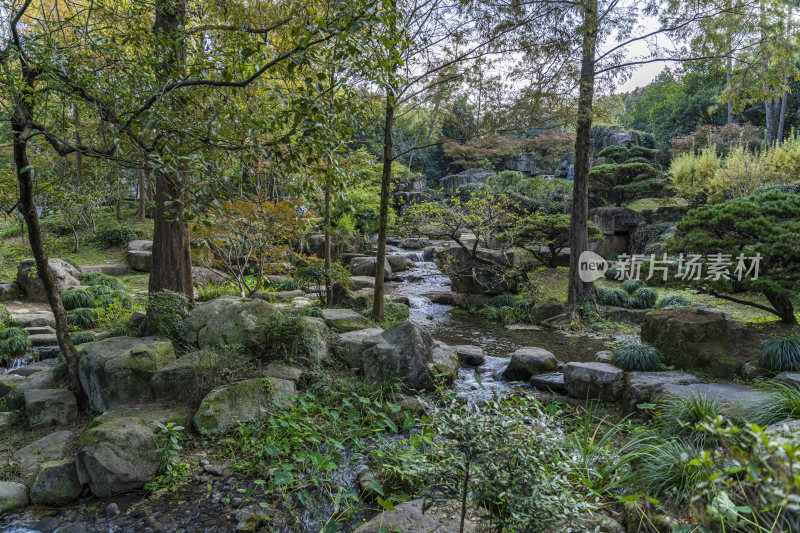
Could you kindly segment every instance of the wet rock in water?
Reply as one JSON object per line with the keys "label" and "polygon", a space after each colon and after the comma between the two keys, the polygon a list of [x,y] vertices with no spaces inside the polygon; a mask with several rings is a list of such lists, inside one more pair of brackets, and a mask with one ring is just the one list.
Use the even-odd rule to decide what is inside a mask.
{"label": "wet rock in water", "polygon": [[454,347],[457,356],[461,364],[465,364],[471,366],[479,366],[485,362],[485,355],[481,347],[472,345],[459,345]]}
{"label": "wet rock in water", "polygon": [[268,317],[280,311],[272,305],[262,300],[228,297],[212,300],[199,305],[190,312],[189,319],[189,331],[184,337],[184,341],[190,344],[196,344],[201,347],[210,346],[241,345],[255,355],[264,349],[266,340],[260,323]]}
{"label": "wet rock in water", "polygon": [[[384,511],[356,529],[353,533],[380,533],[386,531],[400,531],[404,532],[419,531],[429,531],[439,533],[458,533],[460,529],[460,503],[452,501],[446,503],[442,506],[433,506],[423,512],[423,500],[419,499],[396,505],[392,511]],[[476,532],[479,528],[470,520],[465,520],[464,532]]]}
{"label": "wet rock in water", "polygon": [[432,303],[440,304],[445,305],[454,305],[453,294],[449,291],[432,291],[422,294],[423,297],[430,299]]}
{"label": "wet rock in water", "polygon": [[154,434],[141,420],[133,418],[116,418],[105,422],[89,429],[78,441],[80,447],[78,454],[79,467],[84,471],[90,488],[93,494],[99,497],[106,497],[119,493],[140,488],[153,479],[158,469],[160,460],[155,448]]}
{"label": "wet rock in water", "polygon": [[364,341],[366,350],[362,359],[365,376],[371,381],[401,381],[407,388],[415,390],[433,389],[436,385],[436,376],[442,373],[446,373],[454,377],[457,366],[457,358],[453,349],[435,341],[425,329],[410,321],[405,321],[386,330],[381,334]]}
{"label": "wet rock in water", "polygon": [[529,384],[535,388],[543,390],[549,390],[555,392],[565,392],[564,377],[564,372],[552,372],[554,373],[549,373],[533,375],[529,380]]}
{"label": "wet rock in water", "polygon": [[30,427],[38,427],[53,424],[65,424],[77,419],[77,403],[74,395],[71,391],[64,389],[35,389],[24,391],[25,414]]}
{"label": "wet rock in water", "polygon": [[79,373],[81,383],[88,397],[91,406],[103,413],[114,406],[144,400],[151,399],[153,395],[150,383],[154,374],[175,359],[175,352],[171,341],[161,337],[145,337],[141,338],[123,337],[114,337],[80,345],[77,350],[80,356]]}
{"label": "wet rock in water", "polygon": [[46,462],[40,466],[31,487],[30,498],[33,504],[46,505],[65,505],[78,497],[82,490],[82,484],[79,479],[75,459],[70,459]]}
{"label": "wet rock in water", "polygon": [[26,506],[29,502],[26,486],[16,482],[0,482],[0,515],[18,508]]}
{"label": "wet rock in water", "polygon": [[390,268],[392,272],[399,272],[407,270],[412,263],[405,255],[397,254],[386,255],[386,259],[389,264]]}
{"label": "wet rock in water", "polygon": [[[34,272],[36,264],[34,259],[30,258],[22,260],[18,265],[17,270],[17,284],[26,295],[28,299],[36,301],[47,301],[47,299],[42,282]],[[81,284],[78,278],[80,274],[78,270],[70,264],[60,259],[54,258],[48,259],[48,265],[54,279],[58,292],[62,293],[70,289],[80,286]]]}
{"label": "wet rock in water", "polygon": [[198,432],[203,433],[226,430],[236,426],[239,422],[251,422],[269,415],[262,408],[272,405],[284,405],[296,396],[295,385],[290,381],[267,377],[244,380],[225,387],[215,389],[204,397],[193,419],[193,423]]}
{"label": "wet rock in water", "polygon": [[24,475],[33,474],[41,463],[49,461],[54,461],[62,459],[66,456],[69,442],[73,435],[73,431],[56,431],[16,451],[12,457],[12,462],[18,464]]}
{"label": "wet rock in water", "polygon": [[389,300],[396,303],[404,305],[409,308],[411,304],[410,298],[408,296],[400,295],[394,295],[389,297]]}
{"label": "wet rock in water", "polygon": [[301,378],[303,374],[303,370],[299,368],[291,366],[282,365],[274,363],[270,363],[264,370],[264,374],[269,377],[291,381],[296,384]]}
{"label": "wet rock in water", "polygon": [[347,332],[365,329],[370,327],[370,322],[362,315],[349,309],[323,309],[323,318],[328,326],[340,332]]}
{"label": "wet rock in water", "polygon": [[[377,267],[377,258],[373,257],[354,257],[350,262],[347,267],[352,276],[375,276]],[[388,279],[392,277],[392,269],[388,260],[386,260],[383,269],[385,279]]]}
{"label": "wet rock in water", "polygon": [[623,388],[623,370],[610,364],[594,362],[583,363],[571,362],[564,365],[564,379],[565,389],[569,395],[579,399],[590,399],[617,400],[621,395]]}
{"label": "wet rock in water", "polygon": [[361,368],[363,365],[363,354],[365,350],[364,343],[367,339],[380,335],[384,330],[380,328],[368,328],[338,334],[339,346],[337,353],[352,368]]}
{"label": "wet rock in water", "polygon": [[678,371],[652,372],[628,372],[624,379],[624,390],[622,396],[622,406],[628,412],[635,412],[637,404],[652,403],[660,393],[664,392],[666,385],[688,385],[702,383],[699,378],[689,373]]}
{"label": "wet rock in water", "polygon": [[503,375],[503,379],[510,381],[528,381],[532,375],[555,371],[558,367],[558,361],[552,353],[544,349],[536,347],[523,347],[515,351],[511,356],[510,362]]}

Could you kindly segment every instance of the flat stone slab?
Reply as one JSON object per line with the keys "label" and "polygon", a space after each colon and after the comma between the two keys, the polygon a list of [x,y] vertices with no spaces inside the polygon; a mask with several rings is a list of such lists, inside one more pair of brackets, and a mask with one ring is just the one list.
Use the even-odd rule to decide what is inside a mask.
{"label": "flat stone slab", "polygon": [[30,327],[25,329],[29,336],[34,335],[55,334],[56,332],[54,328],[49,326],[44,326],[42,327]]}
{"label": "flat stone slab", "polygon": [[744,385],[729,383],[698,383],[700,384],[680,385],[674,385],[668,384],[663,387],[663,394],[670,394],[684,398],[689,398],[693,396],[713,399],[736,406],[743,406],[766,397],[766,393]]}
{"label": "flat stone slab", "polygon": [[57,337],[55,333],[45,333],[41,334],[29,335],[29,339],[34,347],[39,346],[58,346],[58,341]]}
{"label": "flat stone slab", "polygon": [[264,374],[270,377],[283,380],[288,380],[293,382],[296,384],[301,378],[303,373],[302,369],[290,366],[287,366],[271,363],[264,369]]}
{"label": "flat stone slab", "polygon": [[367,288],[375,288],[375,281],[374,277],[368,276],[352,276],[351,281],[353,288],[353,290],[357,290]]}
{"label": "flat stone slab", "polygon": [[662,393],[667,385],[678,386],[701,384],[700,378],[689,373],[680,371],[648,372],[627,372],[624,379],[625,386],[622,397],[623,407],[629,412],[633,412],[638,404],[652,403],[658,394]]}
{"label": "flat stone slab", "polygon": [[125,264],[116,264],[112,265],[101,265],[82,267],[81,270],[82,273],[97,272],[111,276],[120,277],[128,275],[131,273],[131,268]]}
{"label": "flat stone slab", "polygon": [[325,321],[329,327],[334,328],[341,332],[346,332],[370,328],[370,322],[362,315],[349,309],[323,309],[322,313]]}
{"label": "flat stone slab", "polygon": [[465,364],[471,366],[479,366],[485,362],[485,353],[481,347],[472,345],[458,345],[453,347],[455,350],[460,364]]}
{"label": "flat stone slab", "polygon": [[550,390],[554,392],[565,392],[564,377],[564,372],[554,372],[552,373],[538,374],[531,377],[528,383],[535,388],[543,390]]}
{"label": "flat stone slab", "polygon": [[27,475],[33,474],[41,463],[48,461],[53,461],[62,459],[66,456],[68,445],[73,436],[73,432],[64,430],[54,432],[20,449],[13,454],[12,461],[19,465],[23,472]]}
{"label": "flat stone slab", "polygon": [[152,252],[140,250],[129,250],[126,254],[126,261],[133,270],[141,272],[150,272],[152,257]]}
{"label": "flat stone slab", "polygon": [[615,366],[606,363],[592,362],[581,363],[576,361],[565,364],[564,372],[565,389],[569,395],[579,399],[590,399],[617,400],[621,395],[623,388],[623,370]]}
{"label": "flat stone slab", "polygon": [[121,405],[110,409],[92,421],[91,428],[112,420],[121,419],[134,418],[140,420],[145,423],[151,431],[157,432],[159,423],[165,425],[171,422],[176,425],[178,425],[188,428],[193,414],[191,408],[184,406],[167,406],[156,403],[145,403],[147,404],[125,405]]}
{"label": "flat stone slab", "polygon": [[49,311],[38,311],[33,313],[17,314],[11,314],[18,327],[25,329],[33,327],[55,327],[55,319],[53,313]]}
{"label": "flat stone slab", "polygon": [[128,246],[128,250],[151,251],[153,246],[153,240],[135,240],[129,242]]}

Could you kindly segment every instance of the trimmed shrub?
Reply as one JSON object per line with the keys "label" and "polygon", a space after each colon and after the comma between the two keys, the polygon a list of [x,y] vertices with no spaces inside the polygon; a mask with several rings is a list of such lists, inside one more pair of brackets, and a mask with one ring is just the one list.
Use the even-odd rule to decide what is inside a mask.
{"label": "trimmed shrub", "polygon": [[8,362],[12,357],[16,357],[24,354],[32,347],[32,343],[26,334],[23,336],[11,336],[0,341],[0,361]]}
{"label": "trimmed shrub", "polygon": [[630,343],[616,347],[612,352],[611,363],[626,371],[651,371],[658,370],[662,364],[661,354],[657,348],[645,343]]}
{"label": "trimmed shrub", "polygon": [[307,356],[309,352],[305,331],[308,326],[304,316],[292,313],[273,313],[262,322],[266,338],[266,352],[272,358],[290,362],[298,362]]}
{"label": "trimmed shrub", "polygon": [[610,266],[604,273],[604,277],[609,280],[614,281],[618,280],[620,278],[621,272],[619,268],[615,266]]}
{"label": "trimmed shrub", "polygon": [[657,293],[654,289],[646,287],[640,287],[627,299],[627,307],[633,309],[646,309],[653,308],[657,299]]}
{"label": "trimmed shrub", "polygon": [[94,287],[107,287],[113,290],[124,290],[124,287],[121,281],[115,277],[109,276],[100,272],[86,272],[79,275],[80,281],[89,286]]}
{"label": "trimmed shrub", "polygon": [[800,335],[783,335],[781,336],[775,336],[762,341],[759,355],[758,362],[761,367],[774,372],[791,371],[795,371],[800,370]]}
{"label": "trimmed shrub", "polygon": [[118,290],[114,290],[103,293],[97,297],[96,304],[99,307],[105,308],[114,305],[118,305],[125,309],[129,309],[133,306],[133,301],[132,297],[123,291]]}
{"label": "trimmed shrub", "polygon": [[630,294],[634,294],[638,289],[643,287],[646,285],[643,281],[636,279],[627,279],[622,284],[622,289],[626,291],[626,292]]}
{"label": "trimmed shrub", "polygon": [[71,340],[74,345],[78,345],[86,343],[95,341],[96,339],[95,335],[89,332],[82,331],[80,332],[75,332],[70,335]]}
{"label": "trimmed shrub", "polygon": [[69,325],[74,326],[80,329],[91,329],[96,327],[99,316],[99,312],[98,309],[92,308],[87,308],[77,308],[67,312],[67,321]]}
{"label": "trimmed shrub", "polygon": [[170,291],[150,292],[146,310],[146,316],[142,323],[142,331],[148,335],[160,335],[165,336],[175,341],[179,341],[188,328],[189,302],[188,298],[183,294]]}
{"label": "trimmed shrub", "polygon": [[617,288],[615,289],[610,289],[602,288],[598,291],[601,302],[605,305],[619,307],[626,307],[630,297],[627,292],[622,289]]}
{"label": "trimmed shrub", "polygon": [[693,301],[687,297],[679,294],[671,294],[663,297],[658,303],[657,307],[661,309],[667,309],[680,308],[687,307],[693,304]]}
{"label": "trimmed shrub", "polygon": [[90,308],[95,306],[95,294],[91,291],[87,289],[74,289],[64,292],[61,296],[62,302],[66,310],[69,311],[80,308]]}

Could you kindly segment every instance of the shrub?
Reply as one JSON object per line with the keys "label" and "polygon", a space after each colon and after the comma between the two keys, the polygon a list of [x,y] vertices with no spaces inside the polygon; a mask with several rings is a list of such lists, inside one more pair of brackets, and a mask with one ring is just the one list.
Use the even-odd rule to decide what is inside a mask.
{"label": "shrub", "polygon": [[98,272],[86,272],[79,275],[80,281],[89,286],[94,287],[107,287],[113,290],[124,290],[124,286],[120,279]]}
{"label": "shrub", "polygon": [[292,278],[283,278],[279,282],[273,286],[278,291],[288,291],[303,290],[303,285],[299,280]]}
{"label": "shrub", "polygon": [[182,336],[188,329],[189,300],[184,294],[168,291],[161,291],[150,293],[146,307],[146,316],[142,323],[142,331],[148,335],[156,334],[168,337],[174,341],[181,341]]}
{"label": "shrub", "polygon": [[627,293],[632,294],[638,289],[645,286],[645,284],[643,281],[636,279],[629,279],[622,282],[622,287]]}
{"label": "shrub", "polygon": [[18,337],[27,337],[28,335],[24,329],[16,327],[7,327],[9,328],[0,329],[0,340],[7,340],[11,338]]}
{"label": "shrub", "polygon": [[692,464],[693,459],[697,456],[697,451],[688,441],[681,439],[671,439],[665,442],[646,446],[640,456],[639,478],[643,488],[649,496],[672,498],[677,501],[683,501],[687,500],[695,486],[702,479],[702,470],[697,466]]}
{"label": "shrub", "polygon": [[619,268],[614,266],[610,266],[604,273],[604,277],[609,280],[618,280],[621,276],[621,272]]}
{"label": "shrub", "polygon": [[749,403],[745,408],[745,417],[750,421],[761,426],[766,426],[789,419],[800,418],[800,388],[784,383],[776,381],[771,381],[764,384],[766,394]]}
{"label": "shrub", "polygon": [[661,354],[657,348],[645,343],[629,343],[617,347],[613,350],[611,360],[612,364],[621,368],[626,371],[651,371],[658,370],[662,364],[662,359]]}
{"label": "shrub", "polygon": [[114,305],[118,305],[126,309],[131,309],[133,302],[133,298],[124,291],[116,290],[111,291],[105,292],[98,296],[95,302],[97,307],[106,308]]}
{"label": "shrub", "polygon": [[145,237],[144,231],[125,225],[116,225],[101,229],[95,234],[95,240],[102,248],[108,248],[125,246],[131,241]]}
{"label": "shrub", "polygon": [[598,292],[601,301],[604,305],[618,307],[626,307],[630,297],[627,292],[619,288],[612,289],[600,288]]}
{"label": "shrub", "polygon": [[71,334],[70,337],[73,344],[77,345],[95,341],[96,340],[95,335],[89,332],[81,331],[83,332],[76,332]]}
{"label": "shrub", "polygon": [[13,357],[21,356],[33,346],[26,331],[20,328],[12,327],[4,329],[0,327],[0,361],[8,362]]}
{"label": "shrub", "polygon": [[68,258],[64,258],[63,261],[69,264],[75,268],[79,270],[80,270],[81,267],[80,266],[75,260]]}
{"label": "shrub", "polygon": [[779,335],[764,340],[761,344],[758,362],[761,367],[774,372],[791,371],[795,371],[800,370],[800,335]]}
{"label": "shrub", "polygon": [[654,307],[657,299],[657,293],[654,289],[646,287],[640,287],[631,295],[627,302],[627,307],[634,309],[649,309]]}
{"label": "shrub", "polygon": [[80,308],[89,308],[94,307],[95,297],[92,291],[85,289],[74,289],[64,292],[61,296],[62,302],[66,310],[69,311]]}
{"label": "shrub", "polygon": [[11,314],[5,306],[0,302],[0,328],[10,323],[11,321]]}
{"label": "shrub", "polygon": [[76,308],[67,312],[67,321],[69,325],[74,326],[80,329],[91,329],[96,327],[99,316],[99,310],[94,308],[87,308]]}
{"label": "shrub", "polygon": [[707,193],[711,181],[721,166],[721,162],[718,157],[714,145],[702,150],[698,156],[692,153],[684,154],[673,159],[670,168],[670,173],[677,192],[681,196],[691,201],[695,201],[698,197]]}
{"label": "shrub", "polygon": [[678,294],[670,294],[663,297],[658,303],[657,307],[661,309],[667,309],[680,308],[687,307],[693,304],[692,300],[682,295]]}
{"label": "shrub", "polygon": [[234,285],[228,282],[219,285],[213,284],[204,284],[197,287],[197,301],[208,301],[225,296],[238,296],[240,293],[239,289]]}
{"label": "shrub", "polygon": [[262,323],[266,339],[266,351],[270,360],[277,359],[292,363],[302,361],[308,357],[310,349],[309,337],[307,331],[309,325],[304,316],[292,313],[274,313],[265,319]]}
{"label": "shrub", "polygon": [[324,261],[314,261],[307,266],[298,269],[296,280],[316,290],[318,299],[323,302],[325,298],[325,288],[326,278],[330,280],[331,285],[338,283],[346,287],[351,287],[350,273],[345,267],[338,263],[332,263],[329,270],[326,271]]}
{"label": "shrub", "polygon": [[697,427],[710,423],[723,413],[723,405],[718,399],[697,395],[693,395],[686,398],[673,396],[664,404],[660,419],[663,424],[663,429],[669,437],[682,437],[697,446],[702,447],[715,444],[717,440],[704,429]]}

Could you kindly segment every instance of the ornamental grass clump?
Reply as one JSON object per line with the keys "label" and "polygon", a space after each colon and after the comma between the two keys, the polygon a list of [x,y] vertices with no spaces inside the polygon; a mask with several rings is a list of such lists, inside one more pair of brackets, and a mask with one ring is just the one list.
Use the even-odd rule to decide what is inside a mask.
{"label": "ornamental grass clump", "polygon": [[626,371],[654,371],[659,369],[662,365],[662,359],[660,351],[656,348],[646,343],[629,343],[616,347],[612,352],[611,363]]}
{"label": "ornamental grass clump", "polygon": [[792,371],[796,371],[800,370],[800,335],[779,335],[764,340],[761,344],[760,352],[758,362],[761,367],[774,372]]}

